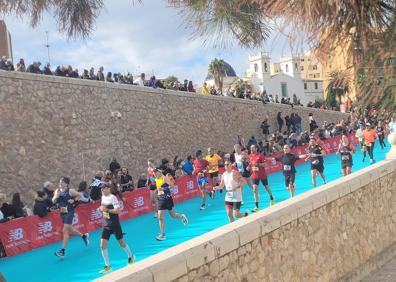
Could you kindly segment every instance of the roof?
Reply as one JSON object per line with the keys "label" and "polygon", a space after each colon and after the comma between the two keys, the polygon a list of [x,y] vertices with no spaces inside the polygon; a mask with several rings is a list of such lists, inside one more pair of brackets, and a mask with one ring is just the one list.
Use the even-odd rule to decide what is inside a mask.
{"label": "roof", "polygon": [[[232,66],[226,62],[224,60],[224,62],[226,69],[226,76],[229,77],[237,77],[236,73]],[[205,81],[215,79],[212,77],[214,76],[209,73],[208,73],[206,78]]]}

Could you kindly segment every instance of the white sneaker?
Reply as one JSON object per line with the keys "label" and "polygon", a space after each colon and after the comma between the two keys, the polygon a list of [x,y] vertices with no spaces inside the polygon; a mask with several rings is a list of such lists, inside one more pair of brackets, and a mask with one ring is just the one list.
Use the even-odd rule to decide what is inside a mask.
{"label": "white sneaker", "polygon": [[205,205],[201,205],[200,210],[205,210],[206,208],[206,206]]}
{"label": "white sneaker", "polygon": [[166,239],[166,238],[164,234],[160,234],[156,236],[156,240],[161,241],[167,240]]}
{"label": "white sneaker", "polygon": [[182,214],[181,217],[182,222],[185,227],[188,223],[188,220],[186,216],[184,215],[186,214]]}

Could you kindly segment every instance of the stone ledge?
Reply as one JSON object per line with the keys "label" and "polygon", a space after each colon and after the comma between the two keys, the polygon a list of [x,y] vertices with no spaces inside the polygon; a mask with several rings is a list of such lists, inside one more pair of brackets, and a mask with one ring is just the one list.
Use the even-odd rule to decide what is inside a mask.
{"label": "stone ledge", "polygon": [[[291,110],[290,105],[268,103],[264,105],[261,101],[257,101],[234,98],[226,97],[206,95],[195,95],[197,94],[166,89],[155,89],[148,87],[142,87],[138,86],[104,82],[81,79],[52,76],[18,72],[0,71],[0,78],[4,77],[13,79],[37,81],[57,83],[82,86],[114,89],[143,92],[156,95],[161,94],[171,95],[185,98],[196,99],[202,99],[222,101],[245,104],[257,105],[261,105],[264,107],[268,107],[275,106],[287,110]],[[309,112],[320,114],[323,110],[312,108],[303,107],[299,106],[294,108],[295,110],[299,109]],[[327,113],[333,112],[347,117],[348,115],[344,113],[326,110]]]}

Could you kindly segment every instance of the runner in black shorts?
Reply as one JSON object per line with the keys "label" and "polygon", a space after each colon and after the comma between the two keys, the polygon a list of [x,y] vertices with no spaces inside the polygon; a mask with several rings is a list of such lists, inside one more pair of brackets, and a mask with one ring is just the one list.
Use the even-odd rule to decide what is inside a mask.
{"label": "runner in black shorts", "polygon": [[163,175],[162,171],[158,169],[155,169],[156,178],[157,186],[157,190],[158,216],[159,220],[160,234],[155,238],[159,241],[162,241],[166,239],[165,234],[165,224],[164,219],[165,211],[167,210],[172,218],[177,218],[181,219],[183,224],[187,226],[188,222],[187,217],[183,214],[176,213],[173,208],[174,208],[174,204],[170,189],[174,184],[174,179],[172,175],[168,173],[167,175]]}
{"label": "runner in black shorts", "polygon": [[103,274],[111,271],[111,266],[109,262],[108,249],[107,250],[108,241],[111,235],[114,234],[121,248],[125,251],[128,256],[128,265],[132,264],[135,258],[135,257],[131,252],[129,246],[125,242],[123,238],[123,232],[119,220],[119,214],[122,209],[117,197],[111,194],[111,183],[104,183],[102,187],[102,194],[101,205],[99,208],[103,215],[103,226],[100,245],[102,254],[105,264],[104,268],[99,272]]}
{"label": "runner in black shorts", "polygon": [[352,154],[355,153],[355,147],[351,144],[350,143],[348,138],[345,134],[344,136],[343,134],[341,142],[338,149],[336,153],[341,155],[341,164],[343,176],[349,175],[351,172],[352,164],[353,166],[353,161]]}
{"label": "runner in black shorts", "polygon": [[147,186],[150,190],[150,199],[151,203],[154,207],[154,217],[157,217],[157,207],[155,191],[157,189],[155,179],[155,175],[154,171],[155,167],[154,166],[154,161],[151,159],[148,160],[147,177]]}
{"label": "runner in black shorts", "polygon": [[272,159],[282,163],[283,172],[285,179],[285,185],[288,190],[289,190],[291,198],[292,197],[294,197],[295,190],[295,186],[294,186],[296,170],[295,167],[295,162],[300,159],[305,158],[308,156],[306,155],[294,155],[290,153],[290,148],[288,145],[284,145],[283,150],[284,151],[284,155],[280,157]]}
{"label": "runner in black shorts", "polygon": [[324,174],[324,163],[323,158],[326,154],[326,153],[322,147],[322,146],[318,145],[316,140],[314,136],[311,136],[307,150],[307,152],[308,158],[305,160],[310,160],[311,164],[311,168],[312,182],[314,189],[316,186],[316,178],[319,174],[320,175],[325,185],[326,182]]}

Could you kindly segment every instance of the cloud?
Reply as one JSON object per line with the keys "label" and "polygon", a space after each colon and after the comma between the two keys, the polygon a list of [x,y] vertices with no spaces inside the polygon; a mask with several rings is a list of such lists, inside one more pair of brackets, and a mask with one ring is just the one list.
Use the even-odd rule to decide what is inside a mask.
{"label": "cloud", "polygon": [[153,73],[158,77],[164,78],[170,75],[175,75],[180,79],[191,79],[197,84],[201,84],[207,73],[207,67],[210,61],[216,57],[222,58],[232,65],[239,76],[243,75],[248,65],[248,55],[250,51],[235,46],[226,50],[219,50],[203,45],[200,39],[191,40],[191,29],[183,28],[183,23],[176,9],[167,7],[166,0],[154,0],[144,1],[143,5],[137,4],[133,5],[131,1],[119,0],[106,0],[104,9],[97,20],[95,29],[89,40],[73,39],[66,39],[64,35],[57,32],[56,23],[51,15],[45,14],[42,23],[35,29],[29,28],[27,19],[23,21],[10,17],[5,19],[13,38],[14,60],[23,57],[27,63],[34,60],[47,61],[47,51],[45,47],[45,31],[49,30],[49,35],[52,66],[61,65],[71,65],[80,69],[80,74],[84,68],[104,66],[106,71],[137,74],[141,72],[145,72],[150,75]]}

